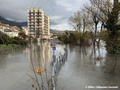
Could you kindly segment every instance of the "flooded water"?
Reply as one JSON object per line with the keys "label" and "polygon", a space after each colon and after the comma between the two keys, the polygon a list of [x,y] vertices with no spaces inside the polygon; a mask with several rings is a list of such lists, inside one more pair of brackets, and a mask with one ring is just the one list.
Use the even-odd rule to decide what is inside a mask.
{"label": "flooded water", "polygon": [[[93,48],[92,46],[88,47],[82,47],[70,45],[64,45],[60,44],[56,45],[56,50],[54,53],[51,47],[51,44],[47,42],[44,43],[32,44],[27,47],[23,47],[12,49],[2,52],[0,52],[0,90],[35,90],[36,86],[38,88],[37,84],[42,85],[45,87],[42,87],[51,90],[49,89],[47,85],[51,82],[52,72],[53,53],[55,54],[57,58],[63,54],[64,52],[64,48],[66,48],[68,52],[67,58],[64,63],[62,63],[60,68],[56,75],[56,90],[98,90],[95,88],[85,88],[88,86],[95,86],[93,87],[100,86],[118,86],[118,89],[97,89],[100,90],[120,90],[120,55],[116,55],[118,56],[108,54],[103,46]],[[36,73],[36,69],[40,66],[42,73]],[[33,83],[35,85],[32,87]]]}
{"label": "flooded water", "polygon": [[[120,61],[120,56],[117,56],[117,60],[118,61],[114,62],[115,58],[116,57],[112,55],[108,55],[104,47],[100,47],[100,49],[94,48],[97,50],[95,50],[91,47],[84,47],[80,48],[79,46],[72,46],[68,45],[68,57],[67,61],[59,73],[58,77],[57,86],[58,90],[60,90],[60,88],[64,90],[120,90]],[[99,89],[95,88],[95,89],[92,88],[86,89],[86,86],[94,86],[92,87],[101,86],[118,86],[119,88],[119,89]],[[115,62],[116,64],[116,65],[114,64]],[[114,73],[113,71],[114,68]]]}

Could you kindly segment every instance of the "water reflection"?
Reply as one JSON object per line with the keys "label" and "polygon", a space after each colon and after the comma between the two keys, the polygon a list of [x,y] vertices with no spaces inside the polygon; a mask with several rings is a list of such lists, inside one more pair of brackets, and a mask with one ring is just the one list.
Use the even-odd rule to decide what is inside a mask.
{"label": "water reflection", "polygon": [[27,55],[26,51],[25,53],[26,47],[16,47],[18,48],[13,48],[7,49],[2,52],[0,52],[0,90],[25,90],[30,89],[29,86],[31,82],[28,82],[29,78],[26,74],[26,73],[24,72],[29,71],[27,57],[28,59]]}
{"label": "water reflection", "polygon": [[[28,74],[31,78],[32,79],[34,79],[33,85],[36,85],[36,88],[40,90],[42,89],[43,90],[49,90],[52,86],[50,82],[51,80],[51,68],[52,70],[51,65],[51,56],[50,54],[51,50],[50,43],[46,42],[38,44],[30,44],[30,45],[27,51],[28,51],[28,55],[29,59],[30,67],[33,72],[31,73],[34,75]],[[40,67],[42,71],[41,73],[36,73],[36,71],[38,67]]]}
{"label": "water reflection", "polygon": [[[62,90],[60,89],[67,90],[92,90],[90,89],[85,89],[85,86],[102,86],[100,85],[107,86],[119,86],[120,84],[120,55],[112,55],[107,53],[105,47],[101,44],[100,47],[95,47],[91,46],[87,47],[82,47],[71,45],[58,45],[60,44],[56,45],[57,48],[55,52],[56,58],[57,58],[64,53],[64,48],[67,48],[68,54],[67,61],[66,59],[58,70],[57,74],[57,79],[56,86],[57,84],[56,90]],[[52,69],[52,65],[51,63],[53,59],[52,58],[53,51],[52,51],[50,43],[46,42],[44,43],[37,44],[32,44],[25,48],[24,47],[18,48],[13,49],[2,52],[0,52],[0,90],[31,90],[32,86],[31,85],[35,82],[31,77],[38,77],[38,81],[41,81],[41,78],[40,74],[36,72],[36,76],[34,74],[33,69],[36,70],[39,65],[42,69],[42,82],[39,83],[45,85],[45,86],[49,85],[46,83],[49,82],[51,78]],[[98,89],[101,90],[110,90],[108,89]],[[110,89],[113,90],[118,90],[116,89]],[[30,78],[29,75],[31,76]],[[46,90],[48,89],[47,87]]]}
{"label": "water reflection", "polygon": [[6,57],[9,59],[14,55],[18,54],[16,55],[23,53],[25,52],[23,51],[27,48],[26,47],[22,47],[20,46],[15,48],[13,47],[14,48],[9,48],[2,51],[0,51],[0,69],[4,69],[7,65],[7,61],[3,59],[6,59]]}
{"label": "water reflection", "polygon": [[[56,47],[58,48],[54,51],[52,50],[51,45],[50,43],[46,42],[45,43],[35,44],[31,44],[28,48],[27,50],[29,59],[30,67],[33,72],[33,75],[31,76],[28,74],[30,77],[34,77],[35,80],[34,84],[36,85],[37,83],[37,86],[36,87],[40,89],[44,87],[44,89],[43,90],[46,88],[46,89],[51,88],[52,88],[53,83],[52,79],[53,81],[52,76],[53,74],[51,73],[59,73],[60,69],[61,69],[65,62],[66,61],[62,59],[65,59],[66,58],[66,54],[64,48],[65,48],[65,45],[58,45],[57,43]],[[42,73],[37,73],[35,72],[36,70],[40,65],[41,70],[42,68]],[[55,68],[52,62],[56,62],[54,63],[56,67]],[[57,57],[56,58],[54,61],[53,56]],[[53,66],[55,69],[54,68],[55,72],[53,72]],[[59,61],[57,62],[56,61],[58,60],[62,60],[60,62]],[[65,52],[65,55],[62,54],[64,54]],[[52,81],[52,85],[51,83]]]}
{"label": "water reflection", "polygon": [[[114,55],[107,54],[105,47],[104,48],[101,44],[98,48],[97,46],[93,47],[94,46],[86,47],[82,47],[70,45],[68,47],[68,58],[67,62],[62,68],[60,72],[60,75],[58,75],[57,90],[60,90],[60,88],[64,88],[66,90],[89,90],[84,87],[87,86],[119,86],[120,84],[120,64],[119,59],[120,61],[120,55],[117,55],[117,57]],[[110,90],[108,89],[98,89],[101,90]],[[118,89],[110,89],[113,90],[120,90]],[[116,72],[110,72],[114,70]],[[117,62],[116,60],[117,58]],[[92,90],[91,88],[90,90]],[[95,90],[97,90],[96,88]]]}
{"label": "water reflection", "polygon": [[46,66],[46,64],[47,66],[49,62],[50,64],[50,43],[46,42],[47,43],[41,43],[40,45],[38,44],[31,44],[28,49],[28,55],[30,64],[32,59],[33,63],[34,66],[36,70],[37,69],[39,65],[43,70],[44,70]]}

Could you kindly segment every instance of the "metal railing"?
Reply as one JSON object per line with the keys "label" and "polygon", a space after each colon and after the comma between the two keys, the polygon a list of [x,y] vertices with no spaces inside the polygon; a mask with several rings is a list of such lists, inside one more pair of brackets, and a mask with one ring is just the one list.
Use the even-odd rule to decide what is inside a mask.
{"label": "metal railing", "polygon": [[55,82],[55,77],[56,73],[58,73],[59,72],[61,67],[65,62],[67,59],[68,52],[66,48],[64,48],[65,51],[63,55],[60,55],[57,59],[55,55],[53,55],[53,59],[52,66],[53,64],[52,71],[52,80],[53,90],[57,90],[56,89],[55,85],[56,87]]}

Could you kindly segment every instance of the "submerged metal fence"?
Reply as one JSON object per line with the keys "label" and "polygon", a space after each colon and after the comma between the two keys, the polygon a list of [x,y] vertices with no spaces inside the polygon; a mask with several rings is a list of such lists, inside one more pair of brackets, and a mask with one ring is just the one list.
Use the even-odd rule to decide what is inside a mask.
{"label": "submerged metal fence", "polygon": [[53,59],[52,66],[53,64],[52,71],[52,80],[53,90],[57,90],[55,88],[56,84],[55,86],[55,77],[56,73],[58,73],[59,72],[61,67],[65,62],[67,59],[68,52],[66,48],[64,48],[64,52],[65,51],[63,55],[60,55],[57,59],[55,55],[53,55]]}

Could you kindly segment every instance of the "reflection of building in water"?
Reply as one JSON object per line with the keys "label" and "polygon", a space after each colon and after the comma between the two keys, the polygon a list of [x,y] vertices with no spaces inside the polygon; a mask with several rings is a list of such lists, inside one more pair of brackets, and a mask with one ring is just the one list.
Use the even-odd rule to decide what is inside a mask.
{"label": "reflection of building in water", "polygon": [[41,45],[33,44],[31,44],[29,49],[28,50],[28,55],[30,64],[32,65],[33,62],[33,64],[35,69],[37,69],[39,65],[43,70],[49,63],[50,59],[50,44],[47,42],[44,43],[39,44]]}

